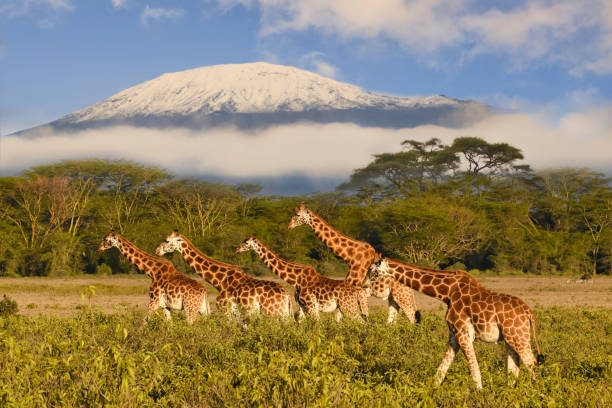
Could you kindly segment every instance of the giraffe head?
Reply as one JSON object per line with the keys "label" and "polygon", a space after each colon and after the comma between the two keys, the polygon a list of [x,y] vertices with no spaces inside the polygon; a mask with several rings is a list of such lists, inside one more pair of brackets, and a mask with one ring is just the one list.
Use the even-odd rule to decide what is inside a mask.
{"label": "giraffe head", "polygon": [[119,242],[118,235],[112,230],[110,231],[99,245],[97,249],[98,253],[104,251],[113,247],[118,247]]}
{"label": "giraffe head", "polygon": [[252,250],[256,250],[258,246],[258,242],[254,236],[250,236],[250,237],[246,239],[236,248],[235,253],[247,252],[248,251]]}
{"label": "giraffe head", "polygon": [[180,251],[182,243],[184,243],[184,240],[177,230],[174,230],[171,234],[167,236],[166,240],[159,245],[155,251],[155,255],[162,256],[168,253],[171,253],[175,251]]}
{"label": "giraffe head", "polygon": [[370,265],[367,275],[367,280],[369,284],[374,283],[387,276],[392,276],[387,259],[385,258],[381,258]]}
{"label": "giraffe head", "polygon": [[289,229],[292,229],[298,226],[305,224],[310,224],[311,220],[311,213],[309,209],[305,207],[304,203],[301,203],[300,208],[297,207],[294,209],[295,213],[293,217],[292,217],[288,226]]}

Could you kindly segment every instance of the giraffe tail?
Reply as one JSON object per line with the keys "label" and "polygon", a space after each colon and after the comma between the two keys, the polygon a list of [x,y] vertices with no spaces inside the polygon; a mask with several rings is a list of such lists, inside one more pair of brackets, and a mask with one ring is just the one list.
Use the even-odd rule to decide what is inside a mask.
{"label": "giraffe tail", "polygon": [[415,313],[415,322],[416,324],[420,324],[422,319],[421,312],[418,310],[416,310]]}
{"label": "giraffe tail", "polygon": [[545,361],[545,357],[544,355],[540,353],[540,350],[537,338],[536,332],[535,317],[532,311],[530,309],[530,315],[531,327],[533,332],[534,340],[536,346],[537,356],[537,364],[541,364]]}

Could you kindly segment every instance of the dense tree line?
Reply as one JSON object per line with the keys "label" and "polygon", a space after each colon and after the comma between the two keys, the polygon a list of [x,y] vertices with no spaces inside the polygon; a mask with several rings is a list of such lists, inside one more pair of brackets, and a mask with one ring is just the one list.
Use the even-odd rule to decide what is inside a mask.
{"label": "dense tree line", "polygon": [[[0,275],[65,275],[85,273],[122,273],[131,271],[131,266],[114,251],[100,254],[94,250],[102,238],[112,227],[142,248],[151,251],[176,227],[206,253],[221,260],[242,265],[256,275],[267,269],[252,255],[235,256],[235,245],[253,233],[286,258],[315,265],[321,273],[342,276],[347,268],[305,227],[289,231],[287,226],[294,207],[302,201],[341,231],[370,243],[383,254],[426,266],[546,274],[610,273],[612,244],[612,191],[609,178],[588,169],[567,168],[536,171],[514,163],[522,158],[521,151],[505,143],[490,144],[479,138],[461,137],[448,147],[435,138],[427,142],[405,141],[400,152],[376,155],[372,163],[354,172],[349,181],[341,185],[336,192],[304,197],[258,196],[259,186],[246,184],[234,186],[174,177],[165,170],[125,161],[92,160],[63,162],[33,168],[16,177],[0,177]],[[190,269],[176,254],[172,260],[184,271]]]}

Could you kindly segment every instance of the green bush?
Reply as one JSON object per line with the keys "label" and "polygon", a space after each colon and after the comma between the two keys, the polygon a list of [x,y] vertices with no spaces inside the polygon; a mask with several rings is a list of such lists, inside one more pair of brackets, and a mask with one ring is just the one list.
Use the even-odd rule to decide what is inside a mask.
{"label": "green bush", "polygon": [[388,325],[382,312],[373,313],[366,325],[347,319],[336,325],[331,314],[324,314],[320,322],[307,319],[302,323],[248,315],[241,324],[222,315],[199,317],[192,327],[186,323],[183,312],[175,312],[169,323],[158,312],[144,326],[142,313],[131,311],[119,314],[83,313],[74,318],[38,317],[9,317],[0,321],[0,406],[7,406],[238,407],[266,406],[291,407],[405,406],[568,407],[580,406],[599,407],[612,406],[612,391],[609,386],[612,379],[612,338],[604,333],[612,324],[611,310],[550,308],[536,311],[539,344],[547,359],[544,365],[536,367],[535,381],[523,370],[515,385],[510,385],[507,377],[505,345],[476,342],[475,347],[482,374],[484,388],[481,392],[474,388],[465,358],[460,353],[452,365],[442,387],[433,386],[432,379],[446,349],[448,330],[441,314],[424,312],[421,324],[415,327],[402,318],[395,325]]}
{"label": "green bush", "polygon": [[14,315],[18,313],[18,307],[17,302],[3,294],[3,298],[0,302],[0,316],[5,316]]}

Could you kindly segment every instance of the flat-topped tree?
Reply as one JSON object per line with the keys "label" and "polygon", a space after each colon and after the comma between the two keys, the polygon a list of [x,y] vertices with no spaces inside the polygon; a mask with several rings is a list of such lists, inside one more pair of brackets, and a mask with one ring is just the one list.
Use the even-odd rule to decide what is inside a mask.
{"label": "flat-topped tree", "polygon": [[208,295],[204,287],[196,281],[178,272],[172,263],[168,260],[151,255],[138,248],[120,235],[112,231],[103,239],[98,248],[99,252],[115,247],[133,264],[141,271],[151,278],[152,282],[149,289],[150,302],[148,308],[148,317],[159,308],[163,309],[166,319],[171,319],[170,310],[185,310],[187,321],[192,325],[198,313],[209,314],[210,310]]}
{"label": "flat-topped tree", "polygon": [[491,291],[478,283],[472,276],[462,271],[441,271],[420,267],[392,259],[384,258],[372,264],[368,276],[372,282],[390,277],[413,289],[442,301],[448,306],[446,319],[450,332],[447,350],[436,374],[436,381],[441,384],[460,347],[466,356],[471,374],[477,388],[482,388],[481,376],[473,345],[474,338],[478,338],[486,342],[496,342],[503,339],[506,343],[508,371],[518,377],[519,372],[519,358],[533,375],[533,366],[537,363],[531,349],[530,326],[533,331],[534,339],[538,355],[537,362],[542,363],[543,357],[540,353],[536,335],[535,318],[530,308],[520,298]]}
{"label": "flat-topped tree", "polygon": [[413,324],[420,319],[420,315],[416,310],[413,293],[411,289],[392,279],[382,279],[373,284],[367,289],[363,288],[369,266],[380,257],[369,243],[350,238],[329,225],[325,220],[301,203],[300,207],[295,209],[295,215],[291,218],[288,228],[292,229],[303,224],[309,225],[322,242],[349,265],[349,272],[345,281],[359,289],[359,303],[363,314],[368,314],[368,308],[367,299],[369,295],[381,298],[388,301],[388,323],[392,323],[399,310],[403,311]]}
{"label": "flat-topped tree", "polygon": [[229,306],[234,313],[239,304],[249,311],[260,311],[267,315],[291,316],[291,296],[281,284],[266,280],[257,279],[247,274],[238,266],[214,260],[203,253],[198,249],[185,237],[174,230],[157,248],[155,252],[159,256],[176,251],[180,253],[193,270],[219,291],[216,301],[219,306]]}
{"label": "flat-topped tree", "polygon": [[358,288],[342,280],[330,279],[320,274],[311,266],[299,264],[282,259],[255,237],[251,236],[241,243],[236,249],[236,253],[245,252],[251,250],[258,254],[268,268],[286,282],[296,288],[295,298],[300,308],[299,320],[303,318],[305,313],[319,319],[319,312],[336,312],[336,321],[340,321],[343,315],[346,314],[363,322],[363,320],[359,314],[358,301]]}

